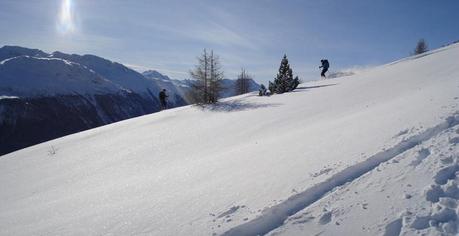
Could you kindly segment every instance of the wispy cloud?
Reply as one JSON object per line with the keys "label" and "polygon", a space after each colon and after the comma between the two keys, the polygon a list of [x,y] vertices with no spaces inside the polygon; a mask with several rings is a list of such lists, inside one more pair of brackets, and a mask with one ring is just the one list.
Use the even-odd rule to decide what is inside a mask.
{"label": "wispy cloud", "polygon": [[189,30],[184,32],[188,37],[204,41],[209,43],[222,45],[224,46],[228,45],[229,46],[239,46],[251,49],[255,49],[258,47],[248,39],[241,34],[236,31],[232,30],[229,28],[217,23],[210,23],[207,27],[203,28],[197,28]]}
{"label": "wispy cloud", "polygon": [[87,34],[82,33],[78,32],[71,35],[59,35],[55,37],[52,43],[46,42],[46,37],[41,40],[45,41],[43,44],[50,50],[58,50],[70,53],[77,53],[84,54],[82,53],[93,54],[99,54],[99,56],[104,56],[104,53],[100,52],[104,51],[119,47],[121,44],[121,40],[111,37],[101,35]]}
{"label": "wispy cloud", "polygon": [[190,39],[209,44],[224,46],[237,46],[250,49],[256,49],[257,45],[240,33],[230,28],[219,23],[213,22],[203,24],[195,24],[189,25],[182,27],[174,27],[162,25],[149,25],[156,28],[157,30],[178,36],[188,40]]}
{"label": "wispy cloud", "polygon": [[[257,49],[258,46],[247,32],[241,27],[240,16],[236,16],[219,8],[211,7],[198,3],[197,2],[196,6],[192,6],[185,12],[181,9],[176,8],[178,16],[174,15],[173,17],[163,12],[156,12],[156,17],[161,18],[161,21],[152,20],[150,21],[133,21],[129,18],[130,24],[143,28],[148,32],[158,32],[162,33],[163,37],[167,37],[186,42],[194,41],[198,43],[229,47],[237,47],[245,49]],[[191,13],[193,12],[201,12],[202,14]]]}

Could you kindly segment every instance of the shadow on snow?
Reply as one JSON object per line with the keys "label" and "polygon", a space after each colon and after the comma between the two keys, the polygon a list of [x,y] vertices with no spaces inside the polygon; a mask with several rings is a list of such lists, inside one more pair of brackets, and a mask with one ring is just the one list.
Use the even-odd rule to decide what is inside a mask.
{"label": "shadow on snow", "polygon": [[[252,103],[244,101],[237,99],[239,100],[226,101],[222,102],[218,102],[214,104],[198,104],[193,106],[205,111],[220,112],[231,112],[256,109],[270,107],[276,107],[282,104],[264,104]],[[325,84],[325,85],[298,87],[293,92],[303,92],[300,90],[307,90],[337,85],[336,83],[334,84]],[[257,95],[252,95],[255,96]]]}
{"label": "shadow on snow", "polygon": [[333,86],[337,85],[336,83],[334,84],[329,84],[314,86],[310,86],[300,87],[296,88],[293,92],[301,92],[296,90],[307,90],[319,88]]}
{"label": "shadow on snow", "polygon": [[234,101],[230,101],[218,102],[214,104],[208,104],[194,105],[197,107],[201,109],[202,110],[216,112],[232,112],[239,111],[250,110],[269,107],[275,107],[280,105],[282,104],[260,104],[247,102],[239,100],[232,100]]}

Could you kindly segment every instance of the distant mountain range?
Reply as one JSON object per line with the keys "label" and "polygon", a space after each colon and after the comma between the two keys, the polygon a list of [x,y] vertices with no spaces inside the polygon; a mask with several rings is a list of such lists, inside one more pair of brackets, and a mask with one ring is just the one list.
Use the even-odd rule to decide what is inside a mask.
{"label": "distant mountain range", "polygon": [[[164,84],[159,81],[146,78],[141,74],[123,65],[92,55],[72,55],[56,52],[49,54],[39,50],[10,46],[0,47],[0,155],[38,143],[73,133],[118,121],[159,111],[159,102],[157,96]],[[169,107],[182,106],[188,104],[174,87],[169,87]]]}
{"label": "distant mountain range", "polygon": [[[47,53],[37,49],[31,49],[14,46],[5,46],[0,49],[0,155],[42,142],[73,133],[126,119],[159,111],[160,106],[157,96],[160,90],[166,88],[169,96],[168,103],[170,108],[188,104],[185,97],[191,86],[192,80],[174,80],[156,71],[147,71],[141,74],[121,64],[93,55],[86,55],[66,54],[61,52]],[[228,88],[220,97],[227,97],[235,95],[234,86],[235,80],[223,80],[224,87]],[[258,89],[258,84],[251,80],[251,91]]]}
{"label": "distant mountain range", "polygon": [[[187,92],[191,89],[194,82],[194,80],[189,79],[181,80],[177,80],[171,79],[167,76],[163,75],[158,72],[153,70],[149,70],[142,73],[146,78],[152,79],[157,81],[157,83],[166,88],[171,87],[177,89],[177,93],[183,96],[185,96]],[[237,95],[236,88],[236,80],[226,79],[222,79],[222,87],[223,89],[219,96],[220,98],[224,98],[233,96]],[[256,91],[259,89],[260,85],[252,79],[248,79],[248,91],[253,92],[251,91]]]}

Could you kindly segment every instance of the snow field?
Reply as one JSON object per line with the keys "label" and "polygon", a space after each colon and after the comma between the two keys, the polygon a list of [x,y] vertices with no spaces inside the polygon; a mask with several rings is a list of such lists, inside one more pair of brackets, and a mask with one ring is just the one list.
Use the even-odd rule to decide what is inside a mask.
{"label": "snow field", "polygon": [[[459,197],[458,182],[459,147],[455,141],[459,134],[459,126],[457,120],[427,139],[393,157],[391,160],[382,163],[377,167],[364,175],[346,184],[331,191],[328,195],[306,208],[288,218],[282,226],[272,231],[267,235],[298,235],[306,232],[311,235],[351,235],[383,235],[387,236],[410,235],[456,235],[459,224],[457,214],[459,213],[458,202]],[[459,118],[456,114],[455,119]]]}
{"label": "snow field", "polygon": [[[408,138],[393,147],[378,153],[370,157],[362,162],[351,166],[335,174],[325,181],[315,185],[311,188],[292,196],[283,202],[277,205],[263,211],[262,215],[249,222],[234,228],[225,233],[224,235],[263,235],[282,225],[285,220],[290,216],[305,208],[314,202],[320,199],[326,194],[336,188],[357,179],[361,176],[374,169],[382,163],[388,161],[406,151],[433,137],[444,130],[455,126],[459,124],[459,114],[448,117],[445,122],[426,130],[421,133]],[[455,172],[458,170],[459,166],[454,165],[440,171],[435,178],[437,182],[445,183],[450,178],[455,176]],[[416,159],[411,165],[416,165],[431,153],[426,149],[422,149]],[[323,224],[330,221],[331,213],[327,212],[319,221]],[[430,194],[436,194],[436,192]]]}
{"label": "snow field", "polygon": [[[425,56],[374,68],[355,75],[334,79],[304,83],[295,92],[267,97],[258,97],[254,93],[226,99],[214,106],[186,106],[132,119],[57,139],[0,157],[0,187],[8,191],[0,191],[0,235],[101,235],[194,235],[267,233],[292,235],[321,233],[325,235],[339,235],[346,232],[352,235],[397,234],[419,231],[448,232],[455,223],[453,213],[442,208],[455,209],[453,200],[440,200],[454,195],[446,194],[448,187],[454,184],[456,153],[459,82],[458,45],[453,45]],[[429,228],[422,219],[412,227],[416,218],[428,217]],[[440,219],[437,212],[449,216]]]}

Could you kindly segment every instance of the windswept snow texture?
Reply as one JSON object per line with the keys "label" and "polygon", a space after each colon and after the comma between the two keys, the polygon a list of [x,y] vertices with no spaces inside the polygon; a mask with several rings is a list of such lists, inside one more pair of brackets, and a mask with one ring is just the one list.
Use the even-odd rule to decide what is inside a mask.
{"label": "windswept snow texture", "polygon": [[[270,232],[269,235],[300,235],[304,232],[313,235],[320,233],[324,235],[382,235],[387,236],[410,235],[457,235],[459,224],[459,187],[459,148],[448,143],[448,139],[457,136],[453,130],[459,126],[456,121],[408,150],[394,157],[392,161],[382,163],[378,168],[353,181],[347,186],[335,189],[319,201],[293,215],[284,221],[283,225]],[[301,222],[306,218],[320,216],[322,209],[326,209],[330,212],[334,212],[334,219],[327,227],[323,227],[319,221]],[[412,161],[417,159],[418,154],[426,151],[433,152],[427,156],[416,166],[412,166]]]}
{"label": "windswept snow texture", "polygon": [[[357,164],[351,166],[337,173],[328,179],[306,190],[291,197],[279,204],[263,211],[262,215],[251,221],[228,231],[224,235],[260,235],[265,234],[274,229],[282,225],[287,218],[308,206],[321,198],[327,193],[334,189],[354,180],[366,173],[374,169],[382,163],[387,161],[395,157],[429,139],[446,129],[453,127],[459,124],[459,115],[448,117],[446,121],[434,127],[428,129],[401,142],[390,148],[382,151]],[[459,170],[456,166],[451,166],[440,171],[435,181],[445,184],[448,179],[454,178],[455,172]],[[325,222],[328,223],[331,217],[331,213],[326,215]],[[319,223],[324,224],[324,217],[322,217]],[[420,153],[427,152],[423,148]]]}
{"label": "windswept snow texture", "polygon": [[187,106],[124,121],[61,138],[0,157],[0,188],[7,191],[0,191],[0,235],[206,235],[254,235],[258,234],[283,235],[394,235],[435,234],[454,235],[458,224],[458,159],[459,63],[459,46],[455,44],[421,57],[407,59],[342,78],[304,83],[294,92],[262,98],[253,93],[226,99],[214,106]]}

